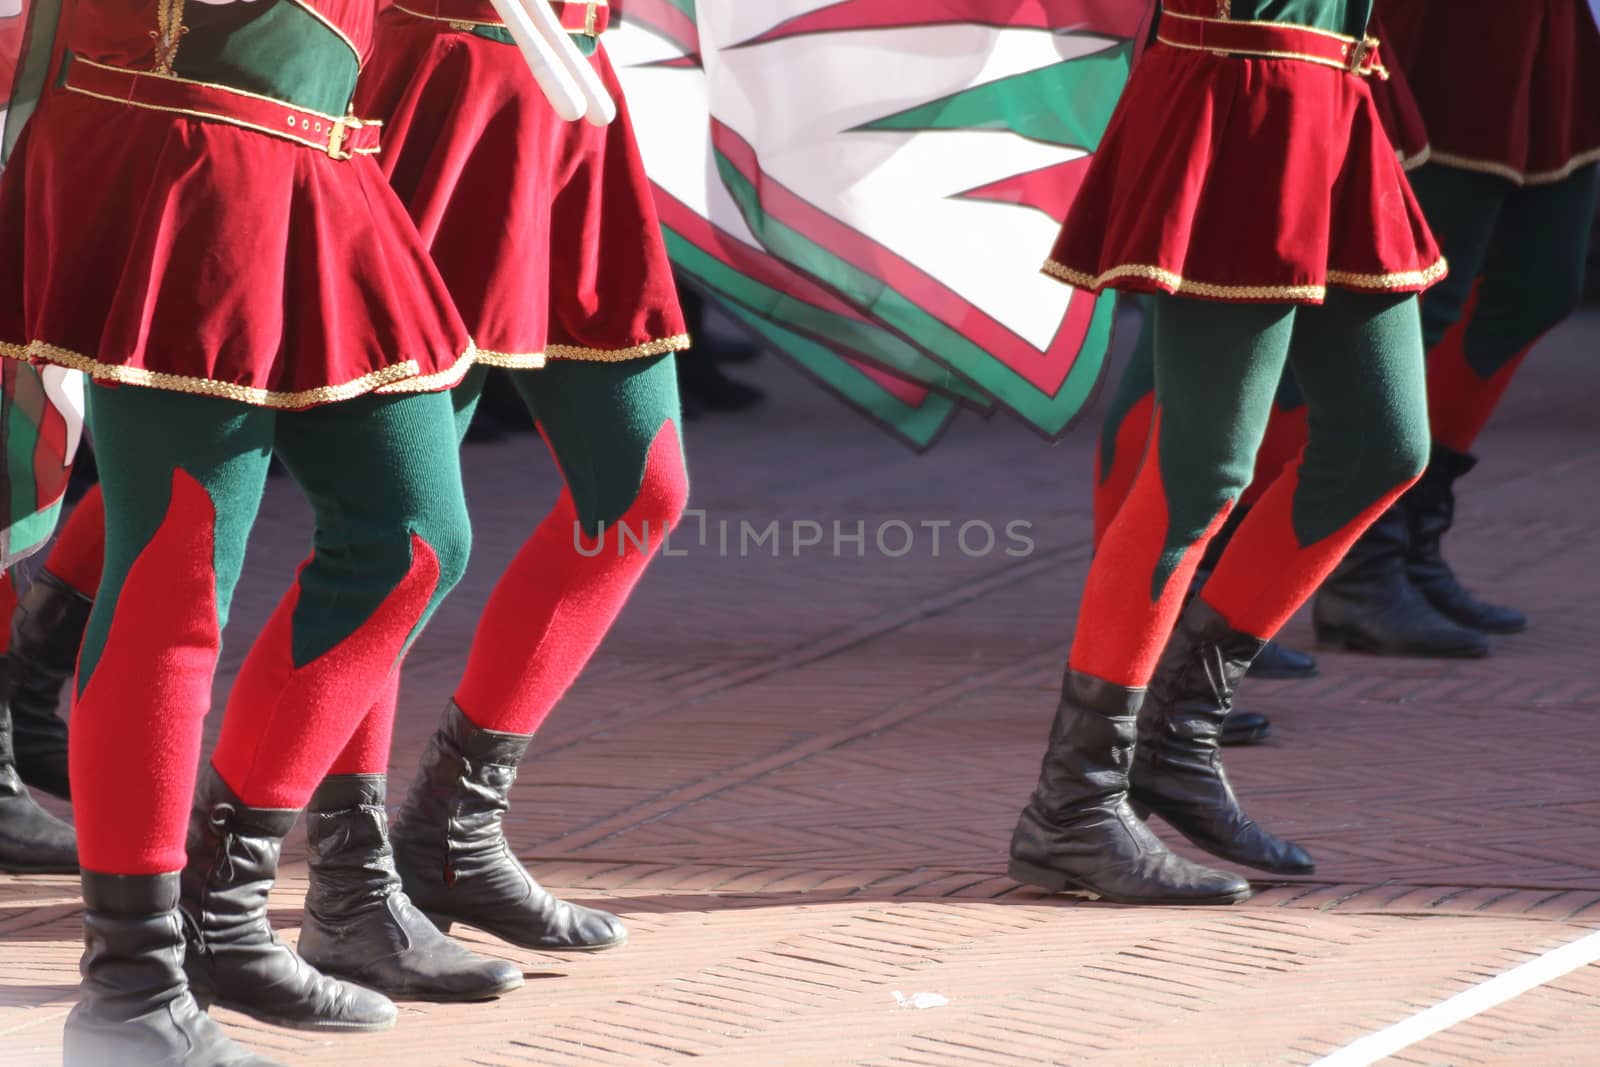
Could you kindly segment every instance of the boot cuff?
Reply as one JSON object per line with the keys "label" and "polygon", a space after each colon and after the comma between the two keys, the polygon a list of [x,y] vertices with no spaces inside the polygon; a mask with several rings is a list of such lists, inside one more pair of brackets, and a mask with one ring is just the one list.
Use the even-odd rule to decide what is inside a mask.
{"label": "boot cuff", "polygon": [[1146,689],[1119,686],[1095,677],[1069,669],[1063,680],[1062,701],[1103,716],[1116,718],[1136,716],[1145,697]]}
{"label": "boot cuff", "polygon": [[329,775],[319,784],[308,805],[308,811],[321,813],[340,811],[361,807],[384,807],[386,800],[386,776],[381,774],[353,774],[349,775]]}
{"label": "boot cuff", "polygon": [[484,729],[473,723],[452,700],[445,709],[439,733],[466,759],[474,763],[513,766],[519,764],[531,742],[533,736],[508,733]]}
{"label": "boot cuff", "polygon": [[198,779],[195,800],[195,810],[213,824],[250,836],[282,838],[291,830],[299,813],[299,809],[278,809],[254,808],[247,805],[236,795],[208,761],[203,767]]}
{"label": "boot cuff", "polygon": [[1267,644],[1266,639],[1234,629],[1219,612],[1198,595],[1185,610],[1179,625],[1179,632],[1192,648],[1196,646],[1215,645],[1229,661],[1249,665]]}
{"label": "boot cuff", "polygon": [[99,873],[84,869],[80,874],[83,897],[88,911],[106,915],[142,916],[177,909],[180,892],[180,872],[171,872],[152,875],[116,875]]}

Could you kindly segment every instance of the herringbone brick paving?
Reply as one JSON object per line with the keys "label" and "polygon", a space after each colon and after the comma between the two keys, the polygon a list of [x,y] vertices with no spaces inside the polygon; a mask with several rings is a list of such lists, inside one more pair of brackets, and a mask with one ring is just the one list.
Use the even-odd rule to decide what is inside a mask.
{"label": "herringbone brick paving", "polygon": [[[517,785],[511,840],[551,887],[626,915],[633,937],[622,951],[574,958],[518,951],[463,929],[473,947],[524,965],[528,987],[491,1005],[407,1005],[391,1034],[331,1039],[225,1019],[246,1042],[293,1064],[837,1064],[1302,1064],[1600,926],[1600,801],[1591,782],[1600,744],[1596,544],[1600,447],[1592,403],[1600,393],[1600,317],[1591,312],[1560,331],[1536,353],[1483,444],[1483,464],[1465,484],[1453,556],[1481,592],[1528,607],[1536,625],[1480,663],[1439,664],[1322,653],[1322,677],[1303,683],[1248,683],[1244,702],[1274,716],[1274,741],[1227,757],[1250,811],[1318,856],[1316,876],[1261,884],[1249,905],[1228,909],[1132,910],[1044,896],[1004,877],[1005,838],[1035,772],[1087,555],[1090,430],[1049,446],[1013,425],[964,420],[931,456],[911,457],[776,362],[752,370],[773,395],[762,415],[691,424],[687,442],[708,544],[696,544],[694,522],[648,578],[595,663],[545,730]],[[543,450],[523,437],[466,453],[477,538],[473,569],[411,657],[393,767],[403,781],[451,690],[487,588],[555,493]],[[72,879],[0,879],[0,1063],[57,1062],[60,1024],[74,996],[78,913]],[[1396,1061],[1411,1064],[1594,1063],[1600,1034],[1600,970],[1591,966],[1409,1047]],[[239,595],[221,686],[305,550],[307,514],[289,485],[273,485]],[[305,884],[299,835],[288,846],[273,918],[292,941]],[[880,555],[872,531],[888,521],[952,523],[936,556],[925,528],[906,556]],[[995,552],[963,554],[953,531],[977,519],[1001,532]],[[834,522],[868,530],[865,557],[831,551]],[[741,521],[760,531],[778,519],[784,540],[739,552]],[[1008,557],[1004,526],[1030,521],[1033,552]],[[788,535],[794,521],[819,523],[825,543],[795,550]],[[1304,616],[1285,632],[1290,644],[1312,644]],[[920,992],[946,998],[934,1007],[900,1006]]]}

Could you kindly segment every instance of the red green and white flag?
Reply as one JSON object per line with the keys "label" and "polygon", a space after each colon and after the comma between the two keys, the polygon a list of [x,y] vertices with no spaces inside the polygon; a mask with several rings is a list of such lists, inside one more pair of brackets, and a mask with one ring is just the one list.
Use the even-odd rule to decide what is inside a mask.
{"label": "red green and white flag", "polygon": [[960,408],[1009,411],[1051,437],[1067,429],[1101,377],[1113,319],[1113,299],[1074,291],[1038,273],[1119,96],[1154,5],[1146,0],[613,0],[622,24],[606,45],[621,73],[675,263],[742,320],[845,397],[917,447],[927,447]]}
{"label": "red green and white flag", "polygon": [[[44,545],[55,529],[75,452],[83,431],[84,393],[81,374],[58,367],[38,368],[15,358],[0,358],[0,490],[0,572]],[[6,132],[0,162],[8,155],[17,131],[30,113],[44,83],[52,55],[59,4],[53,0],[0,0],[0,124]]]}

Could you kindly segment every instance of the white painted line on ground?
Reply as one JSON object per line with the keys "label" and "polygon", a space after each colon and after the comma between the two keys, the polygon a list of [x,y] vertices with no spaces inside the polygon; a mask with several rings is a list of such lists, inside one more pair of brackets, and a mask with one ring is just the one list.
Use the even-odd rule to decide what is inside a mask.
{"label": "white painted line on ground", "polygon": [[1451,997],[1398,1023],[1365,1036],[1314,1062],[1313,1067],[1366,1067],[1431,1036],[1600,959],[1600,930],[1548,952]]}

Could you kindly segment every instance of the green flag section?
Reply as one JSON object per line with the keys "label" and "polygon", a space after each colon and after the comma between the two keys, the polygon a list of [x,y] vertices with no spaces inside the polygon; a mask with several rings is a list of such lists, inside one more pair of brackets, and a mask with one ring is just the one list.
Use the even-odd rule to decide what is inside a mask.
{"label": "green flag section", "polygon": [[605,44],[621,75],[678,267],[734,310],[736,316],[843,398],[915,447],[926,447],[958,409],[1006,411],[1051,438],[1066,431],[1095,391],[1109,346],[1115,299],[1073,291],[1039,272],[1113,111],[1153,4],[1139,0],[1021,0],[1000,5],[973,0],[810,0],[629,0],[620,29]]}
{"label": "green flag section", "polygon": [[1074,61],[1061,63],[985,84],[873,121],[861,129],[914,131],[925,130],[1003,129],[1028,138],[1092,151],[1100,142],[1130,70],[1134,42],[1127,41]]}
{"label": "green flag section", "polygon": [[[908,344],[890,360],[883,359],[885,341],[895,341],[894,336],[865,324],[822,290],[814,290],[776,261],[757,262],[757,250],[728,250],[720,257],[695,244],[695,236],[706,238],[705,225],[688,218],[681,234],[669,223],[664,227],[668,247],[679,274],[721,302],[727,311],[825,386],[919,451],[931,445],[958,409],[958,398],[936,392],[928,382],[949,378],[939,366],[917,355]],[[852,339],[877,349],[880,359],[872,360],[848,347]],[[903,361],[904,375],[886,373],[885,364]],[[683,214],[679,206],[665,203],[667,218]]]}

